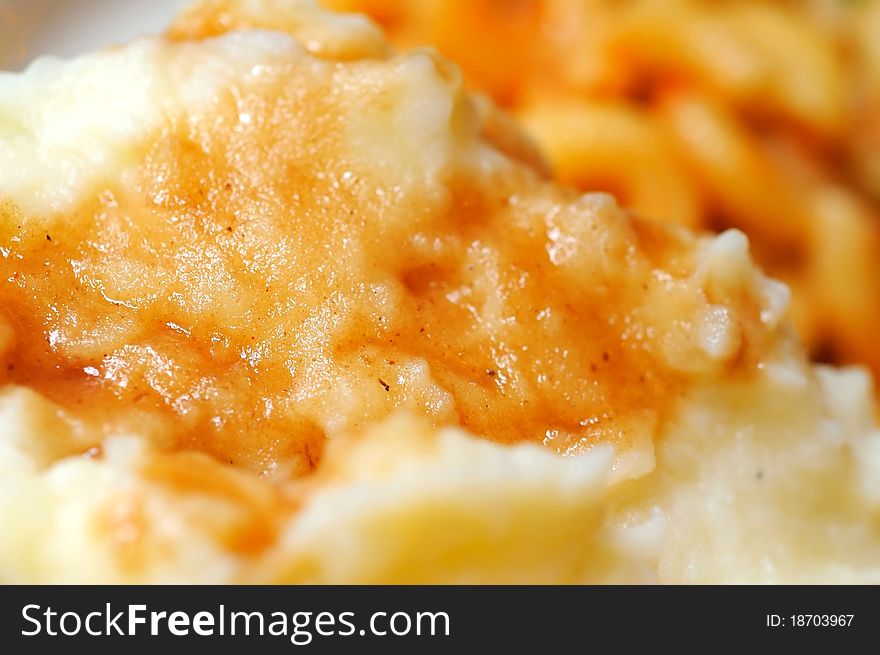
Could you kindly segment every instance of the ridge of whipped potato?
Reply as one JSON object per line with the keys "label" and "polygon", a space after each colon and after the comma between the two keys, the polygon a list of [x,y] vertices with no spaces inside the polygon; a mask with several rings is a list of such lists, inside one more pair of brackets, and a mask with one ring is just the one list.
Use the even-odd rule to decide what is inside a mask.
{"label": "ridge of whipped potato", "polygon": [[[300,47],[289,39],[267,34],[259,39],[235,37],[204,44],[180,44],[178,56],[168,57],[167,46],[146,38],[125,47],[65,61],[52,57],[40,57],[22,74],[0,72],[0,167],[4,171],[2,189],[24,209],[36,213],[62,210],[77,200],[79,194],[105,178],[125,172],[133,140],[187,109],[207,108],[226,85],[239,78],[252,75],[260,63],[273,58],[295,56]],[[211,67],[211,62],[221,62],[223,66]]]}
{"label": "ridge of whipped potato", "polygon": [[366,19],[330,14],[310,2],[212,0],[186,10],[167,36],[73,60],[38,62],[22,75],[0,75],[0,330],[0,538],[0,582],[880,582],[880,442],[866,373],[809,366],[784,320],[788,291],[756,270],[740,232],[702,238],[633,221],[607,196],[563,191],[543,180],[540,158],[503,115],[463,91],[455,68],[428,52],[396,56]]}

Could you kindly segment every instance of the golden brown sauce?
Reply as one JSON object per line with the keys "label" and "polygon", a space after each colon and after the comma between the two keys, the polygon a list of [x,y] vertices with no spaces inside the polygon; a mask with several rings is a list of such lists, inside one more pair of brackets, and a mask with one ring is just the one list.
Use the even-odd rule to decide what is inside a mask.
{"label": "golden brown sauce", "polygon": [[[284,518],[293,507],[292,503],[287,503],[282,495],[274,493],[273,487],[265,485],[230,468],[217,466],[210,460],[197,453],[178,453],[172,456],[158,455],[150,459],[144,468],[145,478],[149,481],[156,481],[178,494],[221,500],[226,510],[232,509],[232,516],[222,517],[214,516],[214,531],[220,541],[231,551],[245,555],[258,553],[271,545],[275,540]],[[203,517],[209,524],[212,517]]]}
{"label": "golden brown sauce", "polygon": [[[876,337],[880,316],[880,131],[880,49],[876,49],[880,2],[667,1],[661,0],[322,0],[323,5],[342,11],[362,12],[382,24],[395,47],[430,46],[461,66],[465,80],[514,113],[537,140],[560,182],[583,189],[614,192],[621,204],[655,220],[713,231],[735,227],[748,234],[760,267],[792,288],[792,320],[809,354],[818,361],[868,366],[880,380],[880,348]],[[243,20],[228,0],[203,0],[201,13],[226,16],[225,29],[232,29]]]}
{"label": "golden brown sauce", "polygon": [[[376,166],[358,152],[344,128],[350,116],[337,95],[352,82],[330,76],[331,65],[304,61],[272,64],[258,82],[229,89],[210,116],[170,123],[144,139],[135,155],[135,175],[104,183],[84,194],[85,201],[59,216],[25,216],[8,202],[0,214],[0,308],[15,330],[15,344],[2,358],[2,381],[33,387],[108,432],[130,429],[150,436],[159,446],[203,451],[222,461],[280,477],[307,473],[319,463],[326,435],[359,429],[404,405],[439,424],[457,424],[500,443],[536,442],[567,454],[604,441],[627,445],[632,435],[649,434],[694,374],[670,365],[664,343],[690,337],[692,317],[708,303],[702,289],[687,279],[696,268],[694,240],[629,220],[610,205],[582,200],[545,184],[533,169],[511,164],[485,175],[455,163],[436,176],[449,195],[444,201],[423,197],[417,183],[406,191],[406,173]],[[358,88],[356,103],[375,110],[395,102],[395,76]],[[749,348],[759,348],[758,308],[734,298]]]}

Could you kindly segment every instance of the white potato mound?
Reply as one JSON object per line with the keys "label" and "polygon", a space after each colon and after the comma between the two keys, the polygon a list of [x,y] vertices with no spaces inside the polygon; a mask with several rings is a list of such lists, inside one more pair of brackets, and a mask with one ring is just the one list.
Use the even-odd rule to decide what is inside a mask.
{"label": "white potato mound", "polygon": [[784,320],[787,290],[755,270],[744,235],[732,231],[711,239],[640,224],[602,195],[578,196],[543,180],[540,159],[504,117],[463,90],[455,69],[430,53],[394,55],[375,26],[362,18],[332,14],[306,2],[214,1],[188,9],[168,35],[70,61],[40,60],[22,74],[0,74],[0,367],[0,582],[531,583],[880,582],[880,440],[867,373],[810,366]]}

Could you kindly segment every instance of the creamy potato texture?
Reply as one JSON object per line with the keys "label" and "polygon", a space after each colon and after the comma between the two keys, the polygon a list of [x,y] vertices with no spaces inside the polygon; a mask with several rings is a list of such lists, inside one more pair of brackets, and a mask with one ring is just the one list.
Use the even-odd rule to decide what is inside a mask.
{"label": "creamy potato texture", "polygon": [[395,55],[373,23],[323,11],[312,2],[204,2],[181,15],[167,35],[70,61],[40,60],[22,75],[0,74],[0,446],[0,579],[6,582],[590,582],[879,581],[880,572],[880,447],[865,373],[809,367],[785,323],[786,289],[756,271],[741,233],[701,237],[632,220],[607,195],[579,195],[546,182],[541,158],[504,115],[463,91],[456,68],[427,51]]}

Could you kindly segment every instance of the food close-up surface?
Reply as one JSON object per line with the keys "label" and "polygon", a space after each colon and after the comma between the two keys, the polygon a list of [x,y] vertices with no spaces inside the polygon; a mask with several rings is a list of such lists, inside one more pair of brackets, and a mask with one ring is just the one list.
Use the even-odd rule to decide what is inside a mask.
{"label": "food close-up surface", "polygon": [[880,374],[880,348],[875,334],[880,320],[880,97],[880,1],[864,0],[326,0],[329,6],[366,12],[387,28],[393,41],[403,47],[431,44],[460,65],[473,89],[487,93],[516,116],[546,154],[560,180],[587,190],[612,191],[625,207],[649,219],[715,231],[736,227],[748,233],[758,264],[793,288],[793,320],[812,357],[824,362],[866,364]]}
{"label": "food close-up surface", "polygon": [[880,52],[880,3],[507,1],[203,0],[185,7],[163,33],[73,58],[40,57],[21,72],[0,73],[0,522],[0,582],[211,583],[880,583],[880,438],[872,373],[880,370],[880,220]]}

